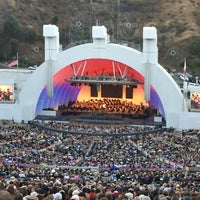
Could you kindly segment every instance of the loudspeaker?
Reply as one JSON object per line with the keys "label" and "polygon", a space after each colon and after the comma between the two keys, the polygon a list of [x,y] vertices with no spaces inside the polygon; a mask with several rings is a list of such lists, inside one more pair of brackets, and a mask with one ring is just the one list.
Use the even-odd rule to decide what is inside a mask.
{"label": "loudspeaker", "polygon": [[190,91],[188,91],[187,96],[189,100],[190,98]]}

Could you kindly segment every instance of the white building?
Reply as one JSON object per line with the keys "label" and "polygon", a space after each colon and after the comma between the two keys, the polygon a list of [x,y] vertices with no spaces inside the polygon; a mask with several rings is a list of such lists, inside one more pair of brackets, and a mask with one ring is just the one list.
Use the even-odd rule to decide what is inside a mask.
{"label": "white building", "polygon": [[[43,25],[43,35],[45,39],[45,61],[36,70],[14,69],[0,69],[0,85],[7,89],[10,87],[13,93],[13,97],[8,101],[0,101],[0,119],[4,119],[13,120],[17,122],[27,122],[34,119],[38,114],[46,114],[43,109],[52,108],[57,111],[59,105],[66,104],[71,100],[75,101],[82,92],[82,87],[72,87],[65,79],[70,77],[76,74],[81,76],[87,73],[99,74],[103,71],[116,73],[116,69],[120,72],[121,76],[127,75],[132,76],[136,79],[145,83],[138,87],[143,90],[143,97],[144,101],[151,104],[157,108],[166,122],[166,127],[172,127],[179,130],[186,129],[200,129],[200,111],[191,109],[189,98],[186,94],[183,95],[179,87],[171,76],[158,62],[157,31],[155,27],[143,27],[143,48],[142,52],[136,50],[126,46],[110,43],[107,33],[107,29],[103,26],[94,26],[92,32],[93,42],[73,47],[63,51],[59,51],[60,46],[59,41],[59,29],[54,25]],[[197,85],[191,89],[192,92],[200,92]],[[49,111],[48,114],[55,115],[55,111]],[[190,91],[190,86],[186,89]]]}

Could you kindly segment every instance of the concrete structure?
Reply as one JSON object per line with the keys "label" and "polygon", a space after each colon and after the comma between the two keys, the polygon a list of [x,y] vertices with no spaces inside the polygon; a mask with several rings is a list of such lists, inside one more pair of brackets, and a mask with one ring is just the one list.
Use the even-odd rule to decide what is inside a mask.
{"label": "concrete structure", "polygon": [[[45,61],[35,71],[16,69],[0,69],[0,83],[8,82],[14,85],[14,102],[8,102],[0,103],[0,119],[14,120],[18,122],[24,121],[25,122],[32,120],[39,114],[46,114],[45,108],[53,108],[56,110],[59,105],[66,104],[71,100],[76,100],[81,87],[73,88],[63,79],[67,76],[74,75],[69,73],[69,68],[79,63],[79,67],[83,62],[85,67],[92,59],[98,71],[103,68],[97,66],[102,60],[107,61],[111,61],[111,63],[123,64],[133,70],[137,77],[133,77],[144,81],[144,95],[147,102],[158,108],[166,122],[166,126],[181,130],[182,129],[200,129],[200,112],[190,112],[187,100],[174,80],[171,76],[158,62],[157,31],[155,27],[143,27],[143,52],[124,46],[110,43],[105,26],[94,26],[92,30],[93,42],[73,47],[64,51],[59,51],[59,32],[57,27],[53,25],[44,25],[43,29],[43,33],[45,40]],[[50,115],[55,115],[55,111],[51,111]],[[90,66],[91,69],[95,66]]]}

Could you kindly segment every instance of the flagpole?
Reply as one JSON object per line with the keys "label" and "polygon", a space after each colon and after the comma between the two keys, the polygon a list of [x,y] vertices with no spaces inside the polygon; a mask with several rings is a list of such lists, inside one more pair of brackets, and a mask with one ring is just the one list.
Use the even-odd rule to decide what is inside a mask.
{"label": "flagpole", "polygon": [[186,58],[184,58],[184,64],[183,73],[184,77],[183,84],[183,111],[185,111],[185,99],[186,85]]}
{"label": "flagpole", "polygon": [[183,73],[184,77],[183,86],[183,90],[185,94],[185,88],[186,90],[185,86],[186,76],[186,58],[184,58],[184,66]]}
{"label": "flagpole", "polygon": [[19,92],[18,88],[19,82],[19,69],[18,71],[19,67],[19,58],[18,51],[16,55],[17,65],[17,103],[19,103]]}
{"label": "flagpole", "polygon": [[17,70],[19,66],[19,60],[18,51],[17,54],[17,58],[16,56],[17,62]]}

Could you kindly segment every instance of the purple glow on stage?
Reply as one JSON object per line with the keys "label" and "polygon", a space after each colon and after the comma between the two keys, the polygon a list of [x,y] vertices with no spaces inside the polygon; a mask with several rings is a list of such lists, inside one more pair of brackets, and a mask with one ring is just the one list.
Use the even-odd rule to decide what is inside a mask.
{"label": "purple glow on stage", "polygon": [[151,105],[155,108],[159,110],[160,114],[165,118],[165,113],[163,105],[157,93],[153,87],[151,87],[150,98],[150,103],[149,101],[150,105]]}
{"label": "purple glow on stage", "polygon": [[47,94],[47,88],[45,87],[42,92],[39,98],[37,105],[36,112],[37,114],[41,112],[43,109],[54,108],[58,107],[59,105],[68,104],[69,101],[76,101],[78,94],[80,90],[80,87],[74,87],[72,86],[68,83],[64,81],[63,84],[56,85],[54,88],[54,94],[53,98],[49,98]]}

